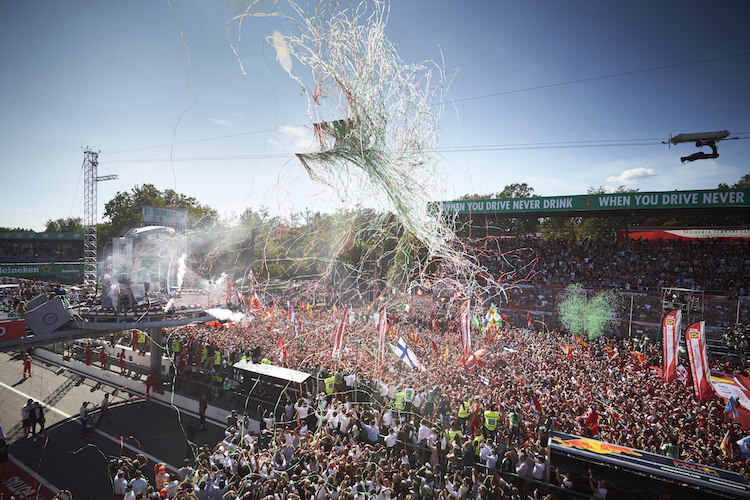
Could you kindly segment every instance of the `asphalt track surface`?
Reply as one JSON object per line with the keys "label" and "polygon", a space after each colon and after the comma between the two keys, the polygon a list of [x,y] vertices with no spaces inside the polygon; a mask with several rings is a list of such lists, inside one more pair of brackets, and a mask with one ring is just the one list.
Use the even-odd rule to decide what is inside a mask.
{"label": "asphalt track surface", "polygon": [[[0,422],[10,444],[10,455],[25,468],[33,480],[46,486],[53,491],[68,488],[76,499],[113,499],[112,485],[107,472],[107,458],[121,456],[134,457],[138,452],[143,454],[150,460],[144,469],[150,485],[154,485],[153,468],[157,462],[166,462],[168,470],[176,471],[190,454],[186,430],[191,421],[197,425],[198,417],[195,413],[178,409],[167,404],[145,398],[142,393],[120,390],[56,365],[34,359],[31,378],[24,379],[21,357],[16,353],[0,353]],[[109,411],[110,421],[103,420],[96,428],[88,429],[86,437],[81,437],[79,410],[84,400],[99,406],[105,393],[116,393]],[[29,398],[44,403],[46,422],[44,436],[37,436],[36,441],[23,435],[20,410]],[[209,421],[208,429],[194,433],[194,444],[213,446],[224,437],[223,426]],[[0,486],[0,491],[7,497],[7,474]]]}

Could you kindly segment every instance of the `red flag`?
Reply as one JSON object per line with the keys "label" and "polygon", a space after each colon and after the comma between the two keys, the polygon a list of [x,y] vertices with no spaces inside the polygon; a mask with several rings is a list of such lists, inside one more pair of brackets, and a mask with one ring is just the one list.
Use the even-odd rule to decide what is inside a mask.
{"label": "red flag", "polygon": [[509,327],[510,326],[509,323],[507,315],[504,313],[501,314],[502,318],[504,324]]}
{"label": "red flag", "polygon": [[530,395],[535,408],[539,413],[544,413],[541,405],[538,399],[534,393],[535,392],[530,392]]}
{"label": "red flag", "polygon": [[588,427],[592,434],[596,434],[598,430],[598,420],[599,416],[595,409],[591,408],[584,421],[584,424]]}
{"label": "red flag", "polygon": [[676,373],[678,357],[678,341],[680,332],[681,314],[681,310],[674,310],[665,315],[662,321],[662,348],[663,352],[662,361],[662,371],[665,384],[675,380],[677,373]]}
{"label": "red flag", "polygon": [[277,343],[277,348],[279,351],[279,358],[281,363],[282,363],[286,362],[288,353],[284,340],[282,336],[280,336]]}
{"label": "red flag", "polygon": [[527,324],[528,328],[532,328],[532,322],[530,314],[530,310],[528,313],[527,311]]}
{"label": "red flag", "polygon": [[377,366],[378,370],[380,369],[382,354],[385,345],[386,333],[388,329],[387,316],[385,306],[382,306],[380,314],[378,324],[378,335],[379,341],[377,361]]}
{"label": "red flag", "polygon": [[562,345],[561,347],[563,351],[564,351],[568,358],[572,358],[572,354],[573,346],[571,345]]}
{"label": "red flag", "polygon": [[430,340],[431,346],[431,347],[433,350],[436,357],[438,357],[440,354],[439,350],[437,346],[433,340]]}
{"label": "red flag", "polygon": [[332,352],[332,356],[334,357],[339,355],[342,348],[344,336],[345,336],[345,325],[349,315],[349,310],[350,309],[346,308],[340,319],[337,322],[336,327],[334,331],[334,343]]}
{"label": "red flag", "polygon": [[470,315],[470,300],[466,300],[462,305],[460,311],[460,327],[462,350],[462,358],[465,362],[471,354],[471,335],[470,330],[471,326]]}

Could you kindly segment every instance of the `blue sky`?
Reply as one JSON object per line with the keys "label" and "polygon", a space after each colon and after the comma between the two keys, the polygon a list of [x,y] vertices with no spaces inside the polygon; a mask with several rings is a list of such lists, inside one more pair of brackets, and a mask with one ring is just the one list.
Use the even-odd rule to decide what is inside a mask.
{"label": "blue sky", "polygon": [[[0,166],[4,185],[0,225],[42,230],[46,220],[83,215],[81,167],[85,145],[100,151],[99,175],[118,174],[119,180],[98,183],[100,221],[105,200],[144,182],[190,195],[227,217],[261,205],[282,215],[307,209],[327,211],[341,205],[326,188],[311,181],[292,153],[311,150],[307,100],[279,64],[266,39],[275,29],[285,33],[291,28],[281,19],[252,19],[239,26],[229,21],[248,5],[239,1],[157,0],[40,2],[9,0],[0,2]],[[388,34],[404,62],[441,61],[452,80],[440,125],[440,166],[447,182],[434,199],[453,199],[467,193],[495,193],[511,182],[527,182],[541,195],[582,194],[591,186],[625,186],[643,191],[714,188],[720,182],[733,183],[749,171],[750,139],[720,142],[718,159],[681,164],[679,158],[697,151],[691,144],[669,147],[657,143],[673,134],[727,129],[735,136],[750,137],[750,31],[746,26],[750,3],[730,0],[707,9],[705,2],[497,1],[396,0],[390,4]],[[579,141],[607,147],[568,148]],[[613,147],[608,145],[626,142],[647,144]]]}

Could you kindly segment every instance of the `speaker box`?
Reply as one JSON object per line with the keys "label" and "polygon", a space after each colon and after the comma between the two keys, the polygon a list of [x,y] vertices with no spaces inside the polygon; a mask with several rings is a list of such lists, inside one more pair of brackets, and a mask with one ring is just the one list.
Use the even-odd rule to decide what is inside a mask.
{"label": "speaker box", "polygon": [[26,303],[25,307],[28,312],[38,307],[47,301],[47,294],[43,293],[35,297]]}
{"label": "speaker box", "polygon": [[72,317],[61,297],[57,296],[52,299],[45,302],[41,305],[27,312],[23,317],[28,327],[33,331],[35,335],[45,335],[53,332],[70,321]]}

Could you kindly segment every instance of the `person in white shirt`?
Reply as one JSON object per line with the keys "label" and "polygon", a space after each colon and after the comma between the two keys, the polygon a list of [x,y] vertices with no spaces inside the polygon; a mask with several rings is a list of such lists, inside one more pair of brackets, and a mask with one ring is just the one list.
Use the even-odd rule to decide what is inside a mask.
{"label": "person in white shirt", "polygon": [[518,461],[515,468],[517,473],[520,478],[525,479],[529,478],[531,475],[531,471],[528,464],[526,455],[524,453],[520,453]]}
{"label": "person in white shirt", "polygon": [[133,486],[131,484],[127,484],[129,485],[126,485],[126,492],[124,496],[123,500],[134,500],[136,499],[136,495],[133,490]]}
{"label": "person in white shirt", "polygon": [[542,456],[537,455],[535,458],[534,465],[532,471],[532,478],[539,481],[543,480],[544,476],[545,469],[545,465],[544,460]]}
{"label": "person in white shirt", "polygon": [[126,495],[127,491],[126,489],[127,485],[127,481],[125,478],[125,472],[119,469],[113,482],[113,487],[115,498],[122,498]]}
{"label": "person in white shirt", "polygon": [[388,459],[390,459],[396,444],[397,440],[397,431],[395,428],[391,428],[389,433],[384,439],[386,447]]}

